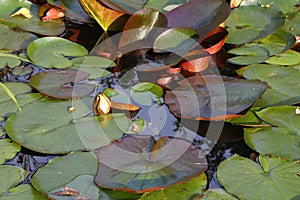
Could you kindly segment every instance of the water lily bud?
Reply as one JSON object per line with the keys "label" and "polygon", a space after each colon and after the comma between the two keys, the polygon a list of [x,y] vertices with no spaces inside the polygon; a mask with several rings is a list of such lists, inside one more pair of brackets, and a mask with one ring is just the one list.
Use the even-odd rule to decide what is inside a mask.
{"label": "water lily bud", "polygon": [[93,107],[95,116],[96,115],[101,115],[109,113],[111,108],[111,101],[104,93],[100,93],[95,97]]}

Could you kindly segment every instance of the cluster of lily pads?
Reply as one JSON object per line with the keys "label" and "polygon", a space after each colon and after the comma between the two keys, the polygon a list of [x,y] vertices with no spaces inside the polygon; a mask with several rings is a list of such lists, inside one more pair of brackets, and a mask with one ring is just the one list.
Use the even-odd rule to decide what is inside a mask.
{"label": "cluster of lily pads", "polygon": [[[177,0],[161,1],[81,0],[77,1],[51,0],[42,5],[25,0],[6,0],[0,10],[0,41],[8,41],[0,44],[0,67],[4,78],[10,77],[22,77],[27,81],[19,82],[3,82],[16,99],[12,102],[12,96],[1,86],[0,117],[4,124],[0,141],[1,152],[0,157],[0,199],[188,199],[299,199],[300,173],[299,159],[300,109],[297,105],[300,99],[298,78],[300,61],[300,52],[292,50],[300,31],[300,15],[297,0],[279,0],[275,2],[267,0],[245,1],[231,12],[228,4],[222,0]],[[176,118],[197,121],[224,121],[244,127],[244,139],[247,145],[259,154],[254,160],[235,155],[222,162],[217,169],[217,178],[224,189],[207,189],[207,177],[205,173],[208,167],[204,151],[185,138],[162,136],[151,128],[147,120],[133,116],[154,105],[167,108]],[[80,44],[61,37],[66,28],[63,19],[67,18],[82,23],[92,23],[95,19],[105,32],[105,39],[90,51]],[[40,153],[56,156],[32,175],[31,184],[23,183],[28,173],[23,168],[4,164],[20,151],[22,147]],[[213,71],[211,57],[217,57],[225,41],[235,47],[228,52],[232,55],[227,61],[239,68],[236,72],[241,78],[221,76]],[[107,114],[97,115],[93,112],[95,108],[94,98],[99,91],[111,100],[109,104],[114,111]],[[139,81],[130,73],[125,73],[128,58],[137,60],[132,72],[154,74],[156,83]],[[106,87],[102,81],[115,78],[116,74],[110,68],[125,74],[114,87]],[[117,35],[108,38],[107,31],[118,31]],[[217,25],[226,20],[227,31]],[[189,96],[195,96],[194,101],[190,100]],[[225,102],[220,99],[225,96]]]}

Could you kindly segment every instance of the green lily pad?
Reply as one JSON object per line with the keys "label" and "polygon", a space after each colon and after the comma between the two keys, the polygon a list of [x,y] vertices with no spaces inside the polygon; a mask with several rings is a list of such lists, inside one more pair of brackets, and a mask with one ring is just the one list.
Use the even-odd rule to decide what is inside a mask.
{"label": "green lily pad", "polygon": [[34,69],[32,67],[18,66],[16,67],[12,70],[12,74],[16,75],[17,76],[24,76],[32,74]]}
{"label": "green lily pad", "polygon": [[228,59],[229,62],[240,65],[245,65],[261,63],[268,59],[269,55],[269,53],[267,49],[266,48],[254,45],[244,45],[244,46],[237,48],[232,49],[227,52],[232,54],[239,55],[239,56]]}
{"label": "green lily pad", "polygon": [[230,15],[226,21],[226,25],[230,28],[227,29],[229,33],[228,37],[226,41],[227,43],[238,44],[246,43],[254,41],[264,37],[274,32],[280,28],[284,23],[285,17],[283,13],[277,10],[256,6],[243,6],[233,10]]}
{"label": "green lily pad", "polygon": [[[63,194],[63,188],[68,187],[78,191],[79,194],[73,196],[75,198],[81,195],[89,197],[91,199],[98,199],[99,193],[99,189],[93,182],[93,176],[95,176],[98,163],[94,154],[95,153],[83,152],[74,152],[61,157],[54,158],[46,165],[38,169],[32,178],[32,184],[35,189],[52,197],[56,199],[69,199],[68,195],[59,195],[59,192]],[[72,170],[70,170],[70,166],[72,166]]]}
{"label": "green lily pad", "polygon": [[144,83],[139,83],[133,86],[131,90],[131,96],[133,100],[142,105],[144,105],[148,106],[152,105],[153,101],[160,104],[163,102],[162,97],[164,93],[163,89],[158,85],[148,82],[142,82]]}
{"label": "green lily pad", "polygon": [[196,76],[190,77],[179,83],[181,87],[176,88],[171,91],[167,91],[164,98],[165,102],[169,107],[169,110],[178,117],[195,119],[200,120],[207,120],[224,119],[229,118],[233,115],[234,116],[248,108],[257,101],[267,88],[267,84],[260,81],[250,81],[226,77],[222,77],[215,75],[207,75],[205,76]]}
{"label": "green lily pad", "polygon": [[78,44],[62,38],[56,37],[44,37],[36,40],[32,42],[28,45],[27,52],[29,57],[35,64],[45,68],[65,68],[70,67],[74,64],[69,60],[63,56],[84,56],[88,54],[88,51],[82,46]]}
{"label": "green lily pad", "polygon": [[161,199],[176,200],[180,199],[181,200],[189,200],[193,197],[197,195],[202,194],[207,185],[207,178],[205,173],[202,173],[200,176],[196,177],[185,183],[175,185],[168,188],[165,188],[161,190],[146,193],[142,195],[141,200],[156,200]]}
{"label": "green lily pad", "polygon": [[86,72],[90,74],[88,79],[92,79],[104,77],[112,74],[104,68],[113,67],[115,66],[115,63],[111,60],[106,58],[95,56],[85,56],[83,57],[78,57],[71,60],[72,64],[73,62],[73,67],[71,68],[75,68]]}
{"label": "green lily pad", "polygon": [[119,141],[116,141],[102,148],[96,153],[97,157],[100,161],[99,167],[95,179],[96,184],[102,187],[137,193],[142,193],[148,191],[159,190],[179,182],[186,182],[194,177],[198,176],[207,169],[207,164],[206,159],[201,150],[195,148],[190,142],[180,139],[175,138],[163,137],[156,141],[150,136],[128,136]]}
{"label": "green lily pad", "polygon": [[1,178],[0,185],[0,199],[3,200],[13,200],[20,199],[41,200],[47,200],[48,198],[44,196],[35,190],[29,185],[28,184],[24,184],[18,185],[23,181],[24,181],[25,177],[27,174],[24,170],[18,167],[7,165],[1,165],[0,168],[0,174]]}
{"label": "green lily pad", "polygon": [[280,107],[270,107],[256,113],[258,117],[268,123],[272,124],[272,127],[256,128],[248,128],[244,129],[244,138],[249,147],[262,154],[266,155],[270,155],[283,158],[290,160],[300,160],[300,149],[297,147],[300,142],[300,127],[298,123],[297,123],[300,119],[300,115],[295,113],[298,107],[294,106],[282,106]]}
{"label": "green lily pad", "polygon": [[123,32],[120,38],[119,47],[122,51],[126,52],[147,47],[152,46],[153,41],[155,40],[160,31],[167,27],[167,18],[163,14],[156,10],[149,8],[145,8],[138,11],[131,16],[126,23],[123,29]]}
{"label": "green lily pad", "polygon": [[277,199],[291,199],[299,194],[300,180],[298,174],[300,170],[300,165],[292,162],[275,158],[264,157],[260,155],[258,164],[251,160],[237,155],[234,155],[221,163],[218,168],[217,175],[218,179],[222,186],[224,186],[227,191],[241,199],[247,199],[251,200],[258,199],[270,200]]}
{"label": "green lily pad", "polygon": [[11,56],[8,54],[0,53],[0,68],[5,68],[7,66],[11,68],[13,68],[20,65],[21,63],[21,61],[17,56],[13,57],[13,55]]}
{"label": "green lily pad", "polygon": [[0,144],[1,148],[0,153],[0,164],[2,164],[6,162],[8,160],[14,158],[17,153],[21,150],[21,146],[20,145],[13,142],[9,139],[0,139]]}
{"label": "green lily pad", "polygon": [[286,14],[289,14],[294,12],[298,12],[298,10],[296,6],[300,2],[297,0],[278,0],[274,1],[270,0],[258,0],[258,2],[261,6],[266,7],[268,7],[272,9],[276,9],[281,11]]}
{"label": "green lily pad", "polygon": [[39,152],[51,154],[65,153],[78,150],[91,149],[95,149],[108,144],[113,140],[120,138],[121,135],[126,132],[129,126],[129,121],[125,114],[117,114],[89,117],[83,117],[92,112],[91,110],[93,98],[87,98],[82,100],[79,99],[71,101],[67,101],[43,99],[30,103],[23,107],[21,112],[17,112],[9,117],[5,126],[6,131],[12,140],[29,149]]}
{"label": "green lily pad", "polygon": [[31,19],[21,16],[15,16],[5,19],[1,20],[0,23],[4,24],[11,28],[12,29],[18,29],[27,32],[35,33],[40,35],[49,36],[54,36],[61,35],[65,30],[65,25],[63,21],[62,20],[58,21],[50,21],[52,20],[46,21],[42,21],[37,17],[33,15]]}
{"label": "green lily pad", "polygon": [[238,73],[247,79],[259,80],[264,81],[268,83],[269,87],[264,94],[260,100],[254,105],[258,107],[263,107],[283,105],[291,105],[300,102],[300,94],[298,85],[300,73],[299,71],[291,67],[286,67],[275,65],[259,64],[255,64],[238,70]]}
{"label": "green lily pad", "polygon": [[86,96],[90,94],[94,91],[95,87],[94,85],[85,84],[79,82],[86,79],[89,75],[88,73],[81,71],[73,69],[67,69],[63,70],[54,70],[45,72],[41,72],[36,74],[31,77],[29,82],[30,86],[34,88],[44,95],[58,99],[69,99]]}
{"label": "green lily pad", "polygon": [[282,53],[283,52],[293,47],[296,41],[295,42],[295,37],[290,33],[280,30],[275,33],[268,36],[258,41],[257,44],[258,45],[265,48],[269,51],[270,56],[271,56]]}
{"label": "green lily pad", "polygon": [[1,42],[0,45],[0,49],[6,49],[15,50],[26,49],[29,43],[33,41],[38,38],[34,34],[26,32],[18,32],[11,30],[7,26],[0,24],[0,38]]}
{"label": "green lily pad", "polygon": [[277,65],[295,65],[300,63],[300,53],[296,51],[290,50],[288,50],[284,52],[271,57],[270,58],[266,60],[266,63]]}
{"label": "green lily pad", "polygon": [[[213,188],[215,189],[210,189],[205,192],[201,197],[201,199],[206,200],[214,200],[218,199],[223,200],[237,200],[237,198],[231,195],[224,190],[220,188]],[[193,200],[197,200],[196,198]]]}
{"label": "green lily pad", "polygon": [[170,52],[175,53],[182,56],[182,57],[186,55],[192,48],[193,46],[197,44],[197,34],[193,29],[189,28],[171,28],[173,29],[168,29],[159,35],[154,42],[153,46],[154,50],[154,52]]}
{"label": "green lily pad", "polygon": [[140,194],[136,194],[128,192],[121,191],[108,189],[102,188],[101,187],[100,194],[100,199],[103,200],[140,200],[141,195]]}

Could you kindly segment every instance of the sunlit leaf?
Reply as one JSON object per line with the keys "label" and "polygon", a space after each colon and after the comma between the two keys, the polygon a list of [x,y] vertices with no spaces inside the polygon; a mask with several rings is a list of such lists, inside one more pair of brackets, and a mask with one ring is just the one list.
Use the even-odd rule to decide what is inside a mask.
{"label": "sunlit leaf", "polygon": [[221,184],[227,191],[240,199],[263,199],[267,200],[280,199],[291,199],[299,194],[300,180],[297,174],[300,170],[300,165],[289,161],[261,156],[259,156],[259,164],[249,159],[236,155],[234,155],[221,163],[218,168],[217,175],[218,179]]}
{"label": "sunlit leaf", "polygon": [[190,142],[180,139],[165,137],[161,138],[156,142],[153,137],[145,136],[127,136],[120,141],[116,141],[109,145],[100,149],[96,154],[100,162],[97,174],[95,180],[96,184],[102,187],[126,191],[141,193],[148,191],[157,190],[167,187],[179,182],[184,182],[188,181],[192,178],[199,175],[206,170],[207,166],[206,158],[202,155],[202,151],[194,147]]}
{"label": "sunlit leaf", "polygon": [[278,157],[284,158],[290,160],[300,160],[300,149],[297,147],[300,142],[300,127],[298,121],[300,120],[300,116],[296,112],[297,106],[282,106],[280,107],[273,107],[267,108],[257,112],[256,113],[257,116],[264,121],[273,125],[273,127],[253,128],[245,128],[245,140],[248,145],[253,149],[260,153],[267,155],[272,155]]}
{"label": "sunlit leaf", "polygon": [[[128,18],[124,13],[112,10],[112,9],[107,8],[100,3],[100,2],[92,0],[79,0],[79,2],[83,8],[91,17],[97,21],[104,30],[105,31],[117,29],[118,30],[122,29],[123,25],[127,19]],[[112,25],[113,23],[118,24],[113,26]]]}
{"label": "sunlit leaf", "polygon": [[84,56],[88,54],[88,51],[82,46],[78,44],[62,38],[56,37],[44,37],[36,40],[32,42],[28,45],[27,52],[29,57],[35,64],[45,68],[64,68],[72,66],[74,64],[69,60],[63,56]]}
{"label": "sunlit leaf", "polygon": [[32,4],[30,1],[26,0],[1,0],[0,15],[1,18],[5,18],[14,13],[15,10],[19,8],[25,8],[29,9]]}
{"label": "sunlit leaf", "polygon": [[44,95],[58,99],[69,99],[86,96],[90,94],[95,90],[95,86],[79,82],[86,79],[89,75],[88,73],[77,70],[71,69],[66,69],[64,70],[54,70],[45,72],[41,72],[36,74],[31,77],[29,82],[30,86],[34,88]]}
{"label": "sunlit leaf", "polygon": [[300,63],[300,53],[296,51],[290,50],[288,50],[284,52],[271,57],[270,58],[266,60],[266,63],[278,65],[295,65]]}

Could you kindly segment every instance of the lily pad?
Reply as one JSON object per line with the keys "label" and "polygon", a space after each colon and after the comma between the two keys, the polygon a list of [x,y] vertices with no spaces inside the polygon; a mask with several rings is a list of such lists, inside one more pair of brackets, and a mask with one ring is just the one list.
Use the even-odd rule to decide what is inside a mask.
{"label": "lily pad", "polygon": [[238,73],[247,79],[266,81],[268,83],[269,87],[264,94],[261,99],[261,100],[256,103],[255,106],[262,107],[274,106],[283,105],[291,105],[300,102],[299,82],[298,80],[300,75],[299,71],[291,67],[285,67],[276,65],[256,64],[238,70]]}
{"label": "lily pad", "polygon": [[0,53],[0,68],[5,68],[7,66],[11,68],[13,68],[20,65],[21,63],[21,61],[17,56],[13,57],[13,55],[8,54]]}
{"label": "lily pad", "polygon": [[280,28],[284,24],[285,18],[284,14],[280,11],[263,7],[255,6],[243,6],[233,10],[230,15],[226,21],[226,25],[230,28],[227,29],[229,33],[228,37],[226,41],[227,43],[238,44],[246,43],[254,41],[262,38],[274,32]]}
{"label": "lily pad", "polygon": [[197,41],[197,34],[193,29],[189,28],[173,28],[165,31],[158,36],[154,42],[153,47],[154,48],[154,52],[172,52],[177,54],[183,57],[197,44],[196,39]]}
{"label": "lily pad", "polygon": [[68,59],[63,56],[84,56],[88,54],[88,51],[82,46],[78,44],[62,38],[56,37],[44,37],[36,40],[32,42],[28,45],[27,52],[29,57],[35,64],[45,68],[66,68],[72,66],[73,63]]}
{"label": "lily pad", "polygon": [[295,65],[300,63],[300,53],[296,51],[290,50],[288,50],[284,52],[271,57],[270,58],[266,60],[266,63],[278,65]]}
{"label": "lily pad", "polygon": [[[138,11],[131,16],[126,23],[123,29],[123,32],[119,42],[119,47],[121,51],[128,52],[134,50],[152,46],[153,41],[154,41],[159,33],[159,31],[164,30],[163,28],[166,28],[167,24],[167,18],[163,14],[156,10],[149,8],[145,8]],[[145,43],[148,46],[141,45]]]}
{"label": "lily pad", "polygon": [[69,99],[86,96],[90,94],[94,91],[95,87],[94,85],[85,84],[78,82],[85,80],[89,75],[88,73],[81,71],[73,69],[66,69],[64,70],[54,70],[45,72],[41,72],[36,74],[30,78],[30,83],[29,81],[30,86],[34,88],[44,95],[58,99]]}
{"label": "lily pad", "polygon": [[[237,200],[237,198],[231,195],[224,190],[220,188],[213,188],[208,190],[201,196],[201,200],[214,200],[218,199],[223,200]],[[196,198],[193,200],[197,200]]]}
{"label": "lily pad", "polygon": [[40,35],[49,36],[54,36],[61,35],[65,30],[65,26],[63,21],[62,20],[56,21],[42,21],[37,17],[33,15],[31,19],[21,16],[15,16],[5,19],[3,19],[0,23],[4,24],[8,26],[12,29],[18,29],[27,32],[35,33]]}
{"label": "lily pad", "polygon": [[300,120],[300,116],[295,112],[298,107],[294,106],[282,106],[280,107],[272,107],[264,109],[261,111],[255,113],[261,119],[268,123],[272,124],[272,127],[256,128],[253,129],[249,128],[244,129],[244,138],[248,146],[260,153],[266,155],[270,155],[283,158],[290,160],[300,160],[300,150],[298,145],[300,142],[300,127],[298,121]]}
{"label": "lily pad", "polygon": [[257,42],[257,45],[261,46],[265,48],[269,51],[270,56],[271,56],[282,53],[283,52],[293,47],[296,41],[294,36],[290,33],[280,30],[275,33],[268,36],[262,39]]}
{"label": "lily pad", "polygon": [[230,13],[230,9],[229,5],[225,1],[219,0],[191,0],[186,3],[174,9],[166,14],[168,21],[168,27],[172,28],[177,27],[184,27],[193,28],[198,34],[200,38],[204,38],[210,31],[212,31],[228,17]]}
{"label": "lily pad", "polygon": [[[83,152],[74,152],[61,157],[53,158],[48,164],[43,167],[39,168],[37,172],[33,175],[32,180],[32,184],[35,189],[52,197],[56,199],[69,199],[68,195],[58,195],[60,191],[63,194],[63,188],[68,187],[78,191],[79,194],[74,195],[74,199],[80,195],[87,196],[91,199],[98,199],[99,194],[99,189],[93,182],[93,176],[95,176],[98,163],[94,154],[95,153]],[[69,169],[71,165],[72,170]],[[95,196],[94,194],[98,194]]]}
{"label": "lily pad", "polygon": [[11,30],[7,26],[0,24],[0,38],[1,42],[0,45],[0,49],[3,49],[18,50],[27,48],[28,44],[38,38],[34,34],[26,32],[18,32]]}
{"label": "lily pad", "polygon": [[267,49],[266,48],[254,45],[246,45],[241,47],[229,50],[228,53],[229,53],[237,55],[239,56],[235,57],[228,59],[229,62],[240,65],[245,65],[261,63],[268,59],[269,55],[269,53]]}
{"label": "lily pad", "polygon": [[225,119],[234,117],[241,112],[247,109],[257,101],[267,88],[267,84],[265,82],[257,81],[250,81],[217,76],[218,75],[207,75],[205,76],[196,76],[190,77],[179,83],[181,87],[176,88],[171,91],[167,91],[164,98],[165,102],[169,107],[169,110],[178,117],[185,118],[190,118],[198,120],[210,120]]}
{"label": "lily pad", "polygon": [[166,137],[162,137],[156,142],[152,136],[128,136],[119,141],[116,141],[100,149],[96,154],[100,162],[97,174],[95,178],[96,184],[102,187],[137,193],[142,193],[148,191],[159,190],[179,182],[186,182],[204,172],[207,168],[207,161],[201,150],[195,148],[190,142],[180,139]]}
{"label": "lily pad", "polygon": [[84,117],[92,112],[92,98],[85,98],[87,99],[68,101],[41,99],[28,104],[22,108],[22,111],[11,115],[8,119],[5,126],[6,131],[12,140],[29,149],[39,152],[51,154],[65,153],[78,150],[91,149],[95,149],[108,144],[113,140],[120,138],[127,130],[129,126],[129,119],[123,114],[115,114],[93,117]]}
{"label": "lily pad", "polygon": [[148,106],[152,105],[153,101],[159,104],[161,104],[163,100],[162,101],[162,97],[164,93],[163,89],[158,85],[148,82],[142,82],[144,83],[139,83],[133,86],[131,90],[131,96],[133,100],[142,105],[144,105]]}
{"label": "lily pad", "polygon": [[8,160],[14,158],[17,153],[21,150],[21,146],[20,145],[13,142],[9,139],[0,139],[0,144],[1,148],[0,153],[0,164],[2,164],[6,162]]}
{"label": "lily pad", "polygon": [[259,156],[259,164],[258,164],[251,160],[237,155],[234,155],[221,163],[218,168],[217,175],[219,181],[225,188],[228,192],[241,199],[247,199],[251,200],[258,199],[270,200],[277,199],[291,199],[299,194],[300,180],[298,175],[297,175],[300,170],[300,165],[295,163],[280,159],[261,156]]}
{"label": "lily pad", "polygon": [[115,63],[111,60],[106,58],[94,56],[85,56],[83,57],[78,57],[71,60],[72,64],[73,62],[73,67],[71,68],[75,68],[86,72],[90,74],[88,79],[92,79],[104,77],[112,74],[104,68],[113,67],[115,66]]}
{"label": "lily pad", "polygon": [[7,165],[1,165],[0,168],[0,174],[1,178],[0,185],[0,198],[4,200],[26,199],[35,200],[47,200],[48,198],[44,196],[35,190],[29,185],[28,184],[24,184],[18,185],[23,181],[24,181],[25,177],[27,174],[24,170],[18,167]]}
{"label": "lily pad", "polygon": [[202,173],[200,176],[196,177],[185,183],[175,185],[168,188],[165,188],[161,190],[146,193],[142,195],[141,200],[156,200],[161,199],[176,200],[180,199],[181,200],[189,200],[193,197],[197,195],[202,194],[207,184],[207,178],[205,173]]}

